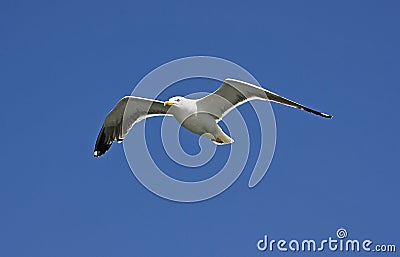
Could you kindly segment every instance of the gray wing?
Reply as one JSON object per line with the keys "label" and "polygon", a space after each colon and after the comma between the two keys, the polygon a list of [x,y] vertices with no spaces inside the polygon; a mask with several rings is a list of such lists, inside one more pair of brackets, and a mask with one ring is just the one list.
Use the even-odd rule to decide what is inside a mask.
{"label": "gray wing", "polygon": [[163,102],[149,99],[127,96],[120,100],[107,116],[104,122],[97,139],[94,151],[94,156],[98,157],[104,154],[111,146],[114,141],[122,141],[134,124],[147,117],[163,115],[170,115],[167,114],[169,107],[164,106]]}
{"label": "gray wing", "polygon": [[202,98],[197,101],[197,107],[199,112],[206,112],[212,114],[218,120],[222,119],[230,110],[252,99],[258,99],[276,102],[292,107],[296,108],[327,118],[332,118],[332,116],[312,109],[297,103],[265,89],[242,81],[227,78],[223,83],[214,93]]}

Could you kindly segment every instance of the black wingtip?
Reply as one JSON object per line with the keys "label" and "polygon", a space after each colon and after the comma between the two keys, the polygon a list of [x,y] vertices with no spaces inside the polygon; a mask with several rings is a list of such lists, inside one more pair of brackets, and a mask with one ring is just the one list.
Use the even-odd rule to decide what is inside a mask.
{"label": "black wingtip", "polygon": [[332,119],[333,117],[333,116],[328,114],[322,113],[321,112],[321,116],[325,118]]}
{"label": "black wingtip", "polygon": [[106,151],[102,151],[96,150],[94,152],[94,157],[97,158],[103,155]]}
{"label": "black wingtip", "polygon": [[302,108],[301,109],[309,112],[314,114],[325,118],[331,119],[334,117],[328,114],[317,111],[307,107],[304,107]]}
{"label": "black wingtip", "polygon": [[94,157],[96,157],[96,158],[101,156],[106,153],[106,151],[110,148],[111,144],[110,145],[106,145],[99,147],[95,148],[94,153]]}
{"label": "black wingtip", "polygon": [[315,114],[328,119],[332,119],[334,117],[332,116],[331,115],[319,112],[312,112]]}
{"label": "black wingtip", "polygon": [[112,145],[112,141],[110,141],[105,132],[105,128],[103,126],[100,132],[96,141],[96,143],[94,151],[94,157],[99,157],[103,155],[111,146]]}

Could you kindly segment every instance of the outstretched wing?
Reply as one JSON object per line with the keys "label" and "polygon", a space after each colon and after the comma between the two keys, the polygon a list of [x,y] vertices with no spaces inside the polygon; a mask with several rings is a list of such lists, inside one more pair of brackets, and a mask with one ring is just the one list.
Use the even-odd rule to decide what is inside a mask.
{"label": "outstretched wing", "polygon": [[122,141],[134,124],[147,117],[163,115],[170,115],[167,114],[169,107],[164,106],[163,102],[160,101],[130,96],[126,96],[120,100],[107,116],[104,122],[97,139],[94,151],[94,156],[98,157],[104,154],[111,146],[114,141]]}
{"label": "outstretched wing", "polygon": [[214,93],[202,98],[197,101],[197,107],[199,112],[206,112],[211,114],[217,118],[218,120],[223,118],[230,110],[252,99],[259,99],[271,101],[279,103],[296,108],[327,118],[332,118],[332,116],[312,109],[297,103],[265,89],[242,81],[227,78],[223,83]]}

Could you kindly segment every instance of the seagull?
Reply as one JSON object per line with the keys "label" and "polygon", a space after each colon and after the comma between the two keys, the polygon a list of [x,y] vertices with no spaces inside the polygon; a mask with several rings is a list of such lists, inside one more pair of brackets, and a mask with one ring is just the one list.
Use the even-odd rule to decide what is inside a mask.
{"label": "seagull", "polygon": [[94,156],[98,157],[108,151],[114,141],[122,142],[134,124],[146,118],[156,116],[174,116],[181,126],[198,135],[203,136],[220,145],[233,143],[235,141],[227,135],[221,128],[218,123],[229,111],[246,102],[255,99],[275,102],[299,109],[327,118],[332,118],[332,116],[312,109],[297,103],[265,89],[261,87],[245,82],[233,79],[227,78],[219,88],[214,92],[200,99],[190,99],[180,96],[175,96],[164,102],[156,100],[130,96],[123,97],[109,113],[106,117],[97,139],[94,151]]}

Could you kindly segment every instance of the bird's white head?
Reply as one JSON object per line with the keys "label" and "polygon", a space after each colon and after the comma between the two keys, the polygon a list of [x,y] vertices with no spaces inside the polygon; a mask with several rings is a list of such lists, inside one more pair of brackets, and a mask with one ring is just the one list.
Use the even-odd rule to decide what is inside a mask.
{"label": "bird's white head", "polygon": [[177,96],[170,98],[168,101],[164,102],[164,106],[176,106],[178,107],[182,105],[187,99],[181,96]]}

